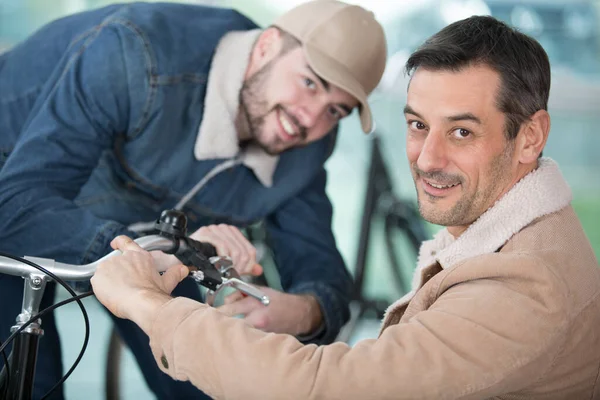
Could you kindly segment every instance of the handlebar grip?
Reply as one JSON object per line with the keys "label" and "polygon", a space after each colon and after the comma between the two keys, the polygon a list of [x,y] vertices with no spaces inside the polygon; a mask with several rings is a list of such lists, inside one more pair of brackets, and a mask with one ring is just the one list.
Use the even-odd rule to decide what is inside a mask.
{"label": "handlebar grip", "polygon": [[202,242],[189,238],[187,239],[192,243],[195,250],[199,252],[203,255],[208,258],[217,256],[217,252],[215,247],[211,244],[206,242]]}
{"label": "handlebar grip", "polygon": [[191,247],[194,252],[206,258],[217,256],[217,252],[214,246],[211,244],[195,240],[187,236],[187,219],[185,213],[180,210],[164,210],[155,224],[155,229],[158,230],[159,234],[174,241],[174,248],[164,252],[170,254],[174,254],[177,256],[186,254]]}
{"label": "handlebar grip", "polygon": [[195,240],[188,237],[179,238],[179,245],[174,254],[183,264],[195,271],[202,272],[202,277],[198,282],[204,286],[212,290],[216,290],[223,281],[221,274],[210,262],[211,257],[216,256],[217,252],[213,245]]}

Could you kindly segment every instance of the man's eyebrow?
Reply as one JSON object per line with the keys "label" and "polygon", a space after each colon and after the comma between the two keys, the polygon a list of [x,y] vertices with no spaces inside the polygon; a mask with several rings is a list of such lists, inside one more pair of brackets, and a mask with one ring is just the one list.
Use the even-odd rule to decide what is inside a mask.
{"label": "man's eyebrow", "polygon": [[[469,112],[465,112],[467,113],[463,113],[446,117],[446,121],[447,120],[451,122],[462,121],[467,120],[472,121],[478,124],[481,124],[481,120],[473,114]],[[404,114],[411,114],[416,116],[422,119],[424,119],[422,116],[408,105],[404,106]]]}
{"label": "man's eyebrow", "polygon": [[313,75],[317,77],[326,91],[328,92],[330,91],[330,87],[329,83],[322,78],[307,64],[306,66],[310,71]]}
{"label": "man's eyebrow", "polygon": [[478,124],[481,124],[481,120],[473,114],[468,112],[464,113],[446,117],[447,120],[452,122],[461,121],[467,120],[472,121]]}
{"label": "man's eyebrow", "polygon": [[[324,88],[326,92],[330,92],[330,86],[329,82],[328,82],[322,78],[307,64],[306,66],[309,71],[315,76],[316,76],[321,83]],[[342,109],[347,115],[351,114],[353,108],[343,103],[337,103],[336,105]]]}
{"label": "man's eyebrow", "polygon": [[404,114],[411,114],[416,116],[422,119],[424,119],[421,115],[414,110],[407,104],[404,108]]}

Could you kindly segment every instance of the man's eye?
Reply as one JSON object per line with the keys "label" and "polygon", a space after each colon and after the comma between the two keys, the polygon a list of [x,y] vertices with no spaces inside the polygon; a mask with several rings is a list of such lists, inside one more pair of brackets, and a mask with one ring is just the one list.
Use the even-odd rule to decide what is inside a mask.
{"label": "man's eye", "polygon": [[312,90],[316,89],[316,85],[314,81],[309,78],[304,78],[304,85],[310,89]]}
{"label": "man's eye", "polygon": [[411,129],[416,130],[422,130],[426,129],[426,128],[425,124],[420,121],[409,121],[409,125]]}
{"label": "man's eye", "polygon": [[469,137],[471,134],[471,132],[465,129],[461,128],[458,128],[453,131],[453,135],[455,138],[462,139]]}
{"label": "man's eye", "polygon": [[329,110],[329,114],[336,119],[341,119],[342,115],[340,111],[336,108],[334,107],[330,107]]}

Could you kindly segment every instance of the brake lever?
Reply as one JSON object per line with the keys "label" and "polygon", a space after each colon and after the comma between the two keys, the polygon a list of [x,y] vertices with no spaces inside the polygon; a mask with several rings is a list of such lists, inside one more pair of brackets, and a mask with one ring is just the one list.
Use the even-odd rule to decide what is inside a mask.
{"label": "brake lever", "polygon": [[216,255],[216,249],[211,244],[199,242],[187,236],[187,218],[181,210],[164,210],[156,222],[155,228],[161,236],[168,238],[173,241],[173,248],[163,251],[168,254],[173,254],[190,270],[189,275],[199,284],[208,289],[207,304],[212,306],[217,293],[224,287],[232,287],[259,300],[265,305],[269,305],[269,298],[259,289],[241,280],[239,275],[233,267],[233,263],[229,257],[221,257]]}
{"label": "brake lever", "polygon": [[229,287],[233,288],[247,295],[255,298],[261,302],[265,306],[269,305],[270,301],[269,297],[264,292],[252,285],[242,281],[240,276],[233,266],[232,260],[228,257],[217,256],[209,258],[210,263],[218,270],[222,277],[222,282],[215,290],[209,289],[206,295],[206,304],[213,306],[216,298],[218,295],[224,288]]}
{"label": "brake lever", "polygon": [[270,304],[270,299],[263,291],[252,285],[241,280],[238,272],[233,267],[233,263],[229,257],[216,256],[208,259],[209,262],[220,275],[220,283],[208,285],[206,281],[207,275],[203,269],[196,269],[190,270],[190,276],[199,284],[209,289],[206,295],[206,302],[210,307],[214,306],[215,300],[219,293],[228,286],[256,299],[266,306]]}

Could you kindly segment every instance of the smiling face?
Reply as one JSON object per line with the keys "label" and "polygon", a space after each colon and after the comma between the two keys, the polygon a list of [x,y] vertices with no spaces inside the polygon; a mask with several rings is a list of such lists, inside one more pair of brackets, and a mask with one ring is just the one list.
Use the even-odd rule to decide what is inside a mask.
{"label": "smiling face", "polygon": [[252,140],[270,154],[278,154],[288,149],[306,145],[322,138],[343,118],[348,115],[358,103],[356,99],[348,93],[318,77],[310,67],[301,45],[281,54],[282,43],[281,32],[274,28],[270,28],[261,35],[254,48],[248,73],[240,94],[240,117],[243,122],[239,126],[241,139]]}
{"label": "smiling face", "polygon": [[508,140],[505,134],[505,115],[498,109],[496,100],[500,84],[499,75],[487,66],[470,66],[457,71],[433,71],[421,68],[417,69],[410,82],[405,113],[407,124],[407,154],[417,191],[420,212],[425,219],[435,224],[446,226],[454,236],[458,236],[521,178],[534,167],[534,162],[526,166],[519,162],[523,140]]}

